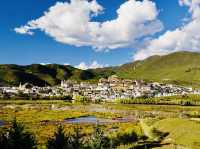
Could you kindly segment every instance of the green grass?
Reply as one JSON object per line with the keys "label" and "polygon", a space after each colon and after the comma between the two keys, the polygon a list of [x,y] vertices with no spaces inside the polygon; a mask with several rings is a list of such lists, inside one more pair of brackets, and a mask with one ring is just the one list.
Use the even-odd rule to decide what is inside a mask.
{"label": "green grass", "polygon": [[162,140],[162,138],[164,135],[164,133],[160,131],[157,130],[153,125],[157,119],[141,119],[140,122],[141,127],[145,136],[146,136],[150,139],[154,141],[158,141]]}
{"label": "green grass", "polygon": [[157,105],[149,104],[151,105],[145,104],[106,104],[105,106],[111,107],[115,109],[129,111],[133,110],[140,111],[148,111],[146,112],[155,111],[170,112],[174,113],[179,114],[178,112],[185,111],[191,112],[192,111],[200,112],[200,106],[188,106],[172,105]]}
{"label": "green grass", "polygon": [[172,83],[189,86],[198,87],[199,89],[200,85],[200,55],[199,53],[185,52],[177,52],[168,55],[162,56],[155,56],[148,58],[147,59],[143,61],[139,61],[123,65],[122,66],[118,68],[117,73],[119,76],[126,78],[138,79],[142,79],[150,81],[154,81]]}
{"label": "green grass", "polygon": [[193,121],[181,119],[176,118],[174,119],[170,118],[168,119],[164,119],[157,122],[153,125],[154,127],[163,132],[167,132],[170,134],[166,137],[172,139],[172,143],[177,144],[188,147],[194,149],[199,149],[200,147],[200,123]]}
{"label": "green grass", "polygon": [[9,104],[7,105],[12,104],[16,105],[31,104],[39,104],[37,105],[44,104],[56,104],[67,105],[71,105],[71,103],[63,100],[0,100],[0,104]]}
{"label": "green grass", "polygon": [[146,99],[142,98],[128,99],[120,99],[116,100],[116,102],[126,104],[144,104],[161,105],[181,105],[185,106],[194,105],[200,105],[200,95],[186,95],[188,96],[176,95],[178,96],[161,97],[145,98]]}

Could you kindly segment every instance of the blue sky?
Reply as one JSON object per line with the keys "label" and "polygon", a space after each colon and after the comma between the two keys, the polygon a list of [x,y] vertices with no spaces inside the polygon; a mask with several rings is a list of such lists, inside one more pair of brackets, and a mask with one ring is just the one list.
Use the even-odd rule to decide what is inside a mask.
{"label": "blue sky", "polygon": [[[0,25],[0,64],[21,64],[23,65],[35,63],[57,63],[61,64],[68,63],[72,65],[77,65],[82,62],[89,64],[96,60],[99,64],[117,65],[129,62],[133,60],[133,55],[135,52],[134,46],[120,47],[113,50],[109,50],[109,52],[102,51],[97,53],[91,46],[83,46],[77,47],[73,45],[65,44],[56,41],[52,38],[39,30],[35,30],[33,36],[17,34],[13,29],[22,25],[25,25],[28,21],[36,19],[43,16],[44,11],[47,11],[49,7],[53,6],[58,0],[48,0],[44,1],[40,0],[22,0],[18,1],[8,0],[1,0],[0,11],[0,16],[1,20]],[[155,38],[163,33],[168,30],[173,30],[182,25],[183,23],[183,18],[188,17],[188,8],[179,6],[178,0],[155,0],[152,2],[156,3],[157,8],[160,12],[159,11],[158,19],[162,22],[164,26],[163,30],[155,34]],[[115,19],[117,16],[116,11],[120,6],[122,4],[126,2],[125,0],[96,0],[104,8],[103,13],[92,19],[96,21],[103,22],[103,21]]]}

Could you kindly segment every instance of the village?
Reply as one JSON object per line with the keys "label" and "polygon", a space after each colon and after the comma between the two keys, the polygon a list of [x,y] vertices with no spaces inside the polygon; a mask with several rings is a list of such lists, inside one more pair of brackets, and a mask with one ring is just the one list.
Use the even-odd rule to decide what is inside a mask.
{"label": "village", "polygon": [[200,94],[200,90],[194,90],[190,87],[186,87],[178,86],[170,84],[163,84],[155,82],[152,83],[148,83],[142,80],[136,80],[122,79],[115,75],[106,78],[108,79],[103,78],[99,79],[97,84],[88,83],[84,82],[77,83],[79,82],[68,80],[63,80],[60,85],[56,86],[50,86],[42,87],[34,86],[28,83],[21,84],[17,87],[0,87],[0,98],[5,98],[3,99],[9,98],[22,97],[27,98],[25,97],[32,98],[45,98],[64,97],[69,96],[73,98],[71,99],[75,99],[78,97],[84,97],[94,101],[98,100],[109,101],[114,101],[117,99],[132,99],[141,97],[142,98],[146,98],[159,97],[179,95],[196,94]]}

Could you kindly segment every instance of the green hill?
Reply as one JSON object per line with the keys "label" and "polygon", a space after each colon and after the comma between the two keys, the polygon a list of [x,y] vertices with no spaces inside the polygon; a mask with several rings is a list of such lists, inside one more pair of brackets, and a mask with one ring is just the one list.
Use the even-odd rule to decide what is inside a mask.
{"label": "green hill", "polygon": [[45,65],[35,64],[24,66],[22,66],[10,64],[11,65],[0,65],[0,86],[9,85],[19,85],[20,83],[24,83],[28,82],[35,85],[40,86],[51,85],[55,85],[60,84],[61,80],[69,80],[67,79],[78,81],[85,81],[96,82],[99,78],[104,77],[108,77],[108,76],[113,74],[114,72],[113,73],[109,73],[110,71],[106,69],[104,74],[104,70],[83,70],[77,69],[71,66],[62,65],[54,64]]}
{"label": "green hill", "polygon": [[117,69],[116,73],[120,76],[124,78],[135,79],[141,79],[150,81],[154,81],[170,83],[178,84],[183,85],[190,85],[196,87],[200,87],[200,53],[188,52],[178,52],[163,56],[153,56],[146,59],[142,61],[138,61],[131,63],[123,65]]}
{"label": "green hill", "polygon": [[120,77],[130,79],[140,79],[148,81],[156,81],[160,82],[191,86],[200,88],[200,53],[188,52],[177,52],[168,55],[162,56],[153,56],[141,61],[137,61],[120,66],[116,67],[100,68],[98,69],[82,70],[69,66],[54,64],[44,65],[34,64],[26,66],[12,65],[0,65],[0,85],[19,85],[20,81],[22,83],[28,82],[39,86],[50,85],[54,85],[59,84],[61,80],[65,80],[69,79],[79,81],[85,81],[96,82],[99,78],[103,77],[107,77],[111,75],[116,74]]}
{"label": "green hill", "polygon": [[0,79],[2,84],[7,85],[19,85],[20,81],[22,83],[28,82],[31,83],[35,85],[41,86],[48,85],[55,85],[61,82],[60,81],[60,80],[67,79],[71,77],[75,71],[78,71],[76,69],[70,66],[65,66],[54,64],[48,65],[44,65],[34,64],[32,65],[25,66],[11,65],[0,65]]}

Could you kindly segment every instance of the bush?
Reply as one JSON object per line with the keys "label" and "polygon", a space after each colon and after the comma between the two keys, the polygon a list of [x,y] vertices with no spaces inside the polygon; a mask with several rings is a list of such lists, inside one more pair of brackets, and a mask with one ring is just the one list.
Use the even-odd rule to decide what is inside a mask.
{"label": "bush", "polygon": [[78,95],[74,97],[76,103],[82,103],[86,104],[92,101],[88,98],[84,96],[83,96]]}
{"label": "bush", "polygon": [[83,141],[82,142],[83,138],[82,140],[83,137],[80,132],[80,128],[78,126],[76,127],[75,127],[74,131],[75,131],[73,135],[71,136],[72,148],[75,149],[80,149],[84,148]]}
{"label": "bush", "polygon": [[113,145],[116,146],[123,145],[136,142],[138,139],[138,137],[136,133],[134,132],[130,132],[132,133],[118,133],[116,137],[114,138],[113,138],[112,142],[113,140]]}
{"label": "bush", "polygon": [[59,126],[57,129],[57,130],[54,135],[54,138],[49,138],[47,142],[47,149],[67,149],[72,147],[70,140],[71,139],[67,136],[65,134],[62,126]]}
{"label": "bush", "polygon": [[96,76],[94,74],[91,70],[85,70],[81,72],[80,75],[80,79],[83,80],[87,80],[92,79]]}
{"label": "bush", "polygon": [[185,106],[191,106],[192,105],[190,101],[182,101],[181,100],[180,105]]}
{"label": "bush", "polygon": [[82,141],[82,137],[83,137],[80,133],[80,129],[77,127],[75,128],[74,133],[73,135],[66,135],[64,132],[64,130],[62,126],[59,126],[56,131],[53,138],[49,138],[47,142],[47,149],[80,149],[84,148],[83,142]]}
{"label": "bush", "polygon": [[102,149],[106,148],[105,149],[110,147],[110,142],[109,140],[105,135],[101,129],[98,124],[97,124],[95,128],[95,130],[91,138],[91,141],[89,145],[91,149]]}
{"label": "bush", "polygon": [[0,144],[2,149],[34,149],[38,148],[36,146],[37,144],[34,136],[30,133],[26,131],[25,132],[24,126],[16,121],[16,119],[14,119],[12,123],[12,125],[8,132],[5,132],[0,135]]}
{"label": "bush", "polygon": [[8,139],[6,135],[6,133],[1,133],[0,136],[0,145],[2,149],[8,149]]}

